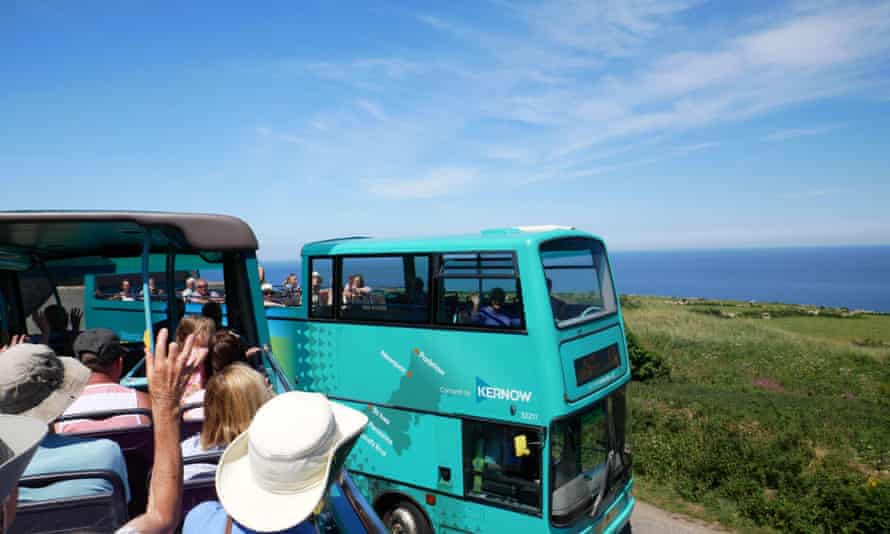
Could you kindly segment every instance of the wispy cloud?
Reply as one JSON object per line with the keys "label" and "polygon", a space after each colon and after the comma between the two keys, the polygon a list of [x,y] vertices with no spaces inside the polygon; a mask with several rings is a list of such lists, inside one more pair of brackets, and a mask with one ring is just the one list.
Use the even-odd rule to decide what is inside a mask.
{"label": "wispy cloud", "polygon": [[372,117],[380,121],[386,121],[388,118],[381,105],[368,99],[359,99],[356,103],[357,106]]}
{"label": "wispy cloud", "polygon": [[266,127],[257,127],[255,130],[257,134],[263,137],[273,139],[282,142],[297,145],[301,145],[305,143],[305,140],[301,137],[294,135],[277,131]]}
{"label": "wispy cloud", "polygon": [[431,170],[423,177],[414,179],[380,180],[366,179],[363,184],[366,190],[375,195],[397,199],[428,199],[452,194],[463,191],[469,186],[473,184],[478,175],[478,170],[472,168],[452,167],[444,167]]}
{"label": "wispy cloud", "polygon": [[824,125],[820,126],[807,128],[792,128],[777,130],[763,137],[762,140],[775,142],[779,141],[783,141],[795,138],[822,135],[837,129],[840,125]]}
{"label": "wispy cloud", "polygon": [[687,154],[701,151],[716,147],[722,144],[719,142],[714,141],[710,142],[706,142],[690,145],[677,147],[673,149],[674,152],[682,154]]}

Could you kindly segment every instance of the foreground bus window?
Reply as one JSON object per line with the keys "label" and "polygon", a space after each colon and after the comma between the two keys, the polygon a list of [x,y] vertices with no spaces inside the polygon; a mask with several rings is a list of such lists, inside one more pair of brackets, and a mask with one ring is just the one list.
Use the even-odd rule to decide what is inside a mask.
{"label": "foreground bus window", "polygon": [[561,327],[596,318],[615,312],[617,308],[608,263],[603,245],[595,240],[583,238],[567,238],[548,242],[541,245],[541,256],[550,295],[550,300],[555,322]]}
{"label": "foreground bus window", "polygon": [[[467,496],[530,513],[540,512],[541,492],[541,472],[540,433],[533,429],[503,425],[492,422],[465,420],[463,424],[465,489]],[[517,457],[513,439],[524,434],[529,447]]]}

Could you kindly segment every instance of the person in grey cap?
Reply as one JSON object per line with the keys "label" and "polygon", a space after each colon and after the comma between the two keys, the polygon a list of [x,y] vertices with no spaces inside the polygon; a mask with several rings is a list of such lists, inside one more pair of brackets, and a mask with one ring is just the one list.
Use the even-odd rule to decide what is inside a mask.
{"label": "person in grey cap", "polygon": [[[25,343],[13,346],[0,355],[0,414],[32,416],[48,425],[57,418],[75,401],[89,381],[90,370],[72,357],[58,357],[48,346]],[[129,489],[125,462],[119,446],[113,441],[101,439],[90,440],[54,434],[49,427],[49,433],[41,442],[26,470],[25,475],[56,473],[74,469],[115,471],[121,477],[129,500]],[[18,501],[27,502],[70,497],[112,491],[111,483],[101,479],[85,479],[58,482],[41,488],[20,488]]]}
{"label": "person in grey cap", "polygon": [[[123,410],[140,408],[150,410],[151,404],[149,396],[145,393],[119,384],[123,371],[123,357],[127,350],[122,346],[118,337],[112,330],[105,328],[96,328],[82,332],[76,339],[73,345],[75,355],[91,372],[89,382],[75,402],[64,411],[65,416],[93,413],[110,410]],[[149,417],[138,415],[121,415],[101,420],[75,419],[56,424],[56,431],[61,433],[80,432],[88,432],[146,425],[150,424]]]}
{"label": "person in grey cap", "polygon": [[17,484],[28,464],[36,451],[38,445],[47,433],[47,425],[42,421],[32,417],[13,415],[0,415],[0,534],[7,533],[15,518],[18,498]]}

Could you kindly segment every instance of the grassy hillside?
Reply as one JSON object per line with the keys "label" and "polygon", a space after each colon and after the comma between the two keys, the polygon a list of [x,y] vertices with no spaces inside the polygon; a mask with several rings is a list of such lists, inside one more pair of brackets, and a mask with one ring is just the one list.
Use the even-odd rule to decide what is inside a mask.
{"label": "grassy hillside", "polygon": [[890,315],[853,315],[841,310],[817,310],[793,306],[716,302],[677,302],[666,299],[632,297],[625,309],[625,321],[643,349],[663,357],[671,369],[670,376],[632,384],[632,441],[641,496],[658,504],[711,519],[741,530],[807,532],[890,532],[890,343]]}

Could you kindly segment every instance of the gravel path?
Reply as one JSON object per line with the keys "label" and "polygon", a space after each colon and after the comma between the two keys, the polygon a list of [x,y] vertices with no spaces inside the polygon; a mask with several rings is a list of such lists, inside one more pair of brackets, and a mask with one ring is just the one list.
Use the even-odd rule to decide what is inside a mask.
{"label": "gravel path", "polygon": [[716,525],[710,525],[701,521],[663,510],[637,500],[631,519],[632,530],[634,534],[708,534],[717,533],[724,534],[730,532]]}

